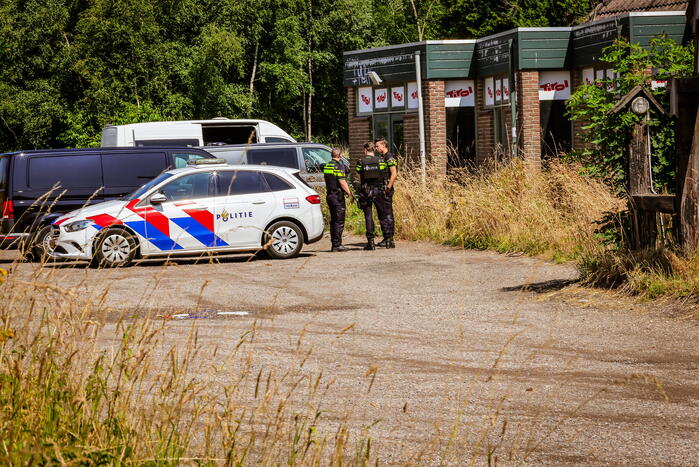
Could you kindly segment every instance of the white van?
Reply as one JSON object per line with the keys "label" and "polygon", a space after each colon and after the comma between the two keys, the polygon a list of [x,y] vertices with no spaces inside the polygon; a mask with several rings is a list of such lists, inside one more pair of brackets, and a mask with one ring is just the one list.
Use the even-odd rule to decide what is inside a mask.
{"label": "white van", "polygon": [[101,147],[146,146],[214,146],[236,144],[267,143],[274,142],[281,143],[296,142],[293,138],[278,126],[263,120],[230,119],[222,117],[218,117],[211,120],[152,122],[107,126],[102,130]]}

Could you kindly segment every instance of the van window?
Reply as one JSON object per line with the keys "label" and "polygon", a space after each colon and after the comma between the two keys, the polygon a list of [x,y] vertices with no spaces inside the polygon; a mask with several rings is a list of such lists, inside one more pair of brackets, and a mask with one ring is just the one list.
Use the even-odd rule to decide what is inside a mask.
{"label": "van window", "polygon": [[200,143],[198,139],[158,139],[154,140],[137,140],[134,142],[134,146],[139,147],[158,147],[181,146],[199,146]]}
{"label": "van window", "polygon": [[307,172],[322,172],[324,165],[331,161],[331,153],[329,150],[322,148],[311,148],[302,148],[304,160]]}
{"label": "van window", "polygon": [[238,195],[267,192],[270,191],[263,180],[260,172],[254,171],[223,171],[218,173],[218,196]]}
{"label": "van window", "polygon": [[265,137],[265,142],[268,143],[292,143],[295,142],[287,138],[282,137],[268,136],[269,137]]}
{"label": "van window", "polygon": [[247,159],[249,164],[260,164],[284,167],[293,168],[298,168],[298,160],[296,148],[271,148],[267,149],[259,149],[249,150],[247,154]]}
{"label": "van window", "polygon": [[105,187],[126,187],[131,188],[140,186],[154,178],[165,169],[167,163],[166,154],[159,152],[123,152],[106,152],[102,153],[102,160],[104,183]]}
{"label": "van window", "polygon": [[30,157],[28,167],[29,172],[28,185],[33,189],[39,189],[48,190],[57,184],[64,189],[99,189],[103,186],[100,158],[98,154],[82,154],[78,155],[36,157]]}
{"label": "van window", "polygon": [[203,141],[205,146],[214,145],[247,144],[258,143],[256,127],[252,125],[241,125],[215,126],[203,125],[202,128]]}
{"label": "van window", "polygon": [[205,156],[201,154],[193,153],[173,153],[174,164],[174,168],[185,168],[190,160],[191,161],[205,158]]}

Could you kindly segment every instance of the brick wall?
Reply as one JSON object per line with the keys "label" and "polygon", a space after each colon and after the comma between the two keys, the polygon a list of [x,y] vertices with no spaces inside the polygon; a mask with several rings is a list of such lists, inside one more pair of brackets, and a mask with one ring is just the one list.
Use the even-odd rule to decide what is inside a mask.
{"label": "brick wall", "polygon": [[518,124],[519,149],[527,164],[534,168],[541,168],[541,140],[540,117],[540,107],[538,95],[539,77],[538,71],[520,71],[516,73],[518,77],[517,83],[518,109],[519,113]]}
{"label": "brick wall", "polygon": [[406,114],[403,121],[404,125],[404,143],[405,147],[402,156],[401,164],[411,165],[415,165],[419,164],[419,130],[418,115],[416,112]]}
{"label": "brick wall", "polygon": [[446,138],[446,113],[444,97],[444,81],[431,80],[423,82],[423,104],[425,123],[425,133],[426,155],[428,162],[436,173],[446,174],[447,157]]}
{"label": "brick wall", "polygon": [[484,99],[485,88],[483,79],[476,79],[476,117],[477,139],[476,164],[480,166],[484,165],[492,156],[494,145],[494,123],[493,112],[484,108],[485,103]]}
{"label": "brick wall", "polygon": [[363,156],[364,152],[363,145],[372,138],[372,122],[371,117],[365,116],[360,117],[356,116],[356,90],[352,86],[347,88],[348,131],[349,137],[350,162],[353,167],[359,158]]}

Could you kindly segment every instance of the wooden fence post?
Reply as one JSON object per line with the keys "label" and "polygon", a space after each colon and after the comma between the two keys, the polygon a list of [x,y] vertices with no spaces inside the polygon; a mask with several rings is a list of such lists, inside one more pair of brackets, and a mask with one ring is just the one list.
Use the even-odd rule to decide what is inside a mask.
{"label": "wooden fence post", "polygon": [[694,129],[691,147],[684,170],[677,172],[684,173],[681,196],[679,204],[680,230],[682,247],[687,252],[692,252],[699,249],[699,111],[695,117]]}
{"label": "wooden fence post", "polygon": [[656,213],[642,209],[634,200],[634,195],[643,195],[651,193],[650,163],[649,162],[650,150],[648,143],[648,123],[644,119],[634,125],[628,152],[629,161],[629,209],[632,225],[632,248],[636,250],[655,246],[657,235]]}

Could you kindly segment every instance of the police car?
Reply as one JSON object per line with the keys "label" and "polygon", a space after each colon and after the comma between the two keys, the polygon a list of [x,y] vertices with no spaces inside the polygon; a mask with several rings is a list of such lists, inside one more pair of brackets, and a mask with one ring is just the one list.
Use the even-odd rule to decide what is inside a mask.
{"label": "police car", "polygon": [[57,219],[52,227],[56,256],[60,258],[91,261],[95,265],[111,267],[126,266],[136,258],[217,252],[265,250],[271,257],[282,259],[298,256],[304,243],[313,243],[322,237],[324,227],[319,195],[299,178],[298,170],[260,165],[227,165],[223,159],[200,159],[183,168],[164,172],[123,200],[115,200],[92,205],[69,213]]}

